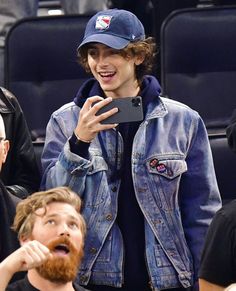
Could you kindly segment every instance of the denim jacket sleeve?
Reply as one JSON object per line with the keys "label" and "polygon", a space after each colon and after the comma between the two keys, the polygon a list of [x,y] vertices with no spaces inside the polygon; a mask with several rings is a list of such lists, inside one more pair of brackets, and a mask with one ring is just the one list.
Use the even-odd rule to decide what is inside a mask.
{"label": "denim jacket sleeve", "polygon": [[[73,131],[76,125],[77,119],[71,118],[71,113],[65,111],[64,115],[62,116],[56,112],[52,116],[48,124],[47,129],[45,144],[42,156],[43,180],[42,178],[41,187],[43,189],[48,189],[53,187],[65,185],[71,187],[74,181],[76,177],[76,192],[82,193],[84,189],[86,174],[90,167],[93,162],[71,152],[70,149],[69,139],[73,133]],[[66,117],[66,113],[70,118],[70,122]]]}
{"label": "denim jacket sleeve", "polygon": [[215,212],[221,207],[221,200],[217,183],[211,151],[205,126],[201,118],[198,118],[198,124],[194,125],[195,136],[193,138],[187,154],[186,160],[188,171],[183,174],[180,186],[180,206],[182,218],[186,239],[194,260],[194,267],[196,276],[199,268],[200,256],[206,232]]}

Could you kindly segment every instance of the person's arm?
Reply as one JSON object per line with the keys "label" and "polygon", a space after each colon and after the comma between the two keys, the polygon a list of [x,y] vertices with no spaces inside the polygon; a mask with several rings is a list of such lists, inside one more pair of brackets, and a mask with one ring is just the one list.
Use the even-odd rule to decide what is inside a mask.
{"label": "person's arm", "polygon": [[235,218],[234,220],[236,205],[236,201],[233,201],[223,206],[221,210],[216,213],[209,227],[205,241],[201,258],[199,274],[199,283],[201,282],[202,287],[201,291],[206,291],[208,287],[212,285],[221,286],[224,288],[233,282],[235,278],[235,243]]}
{"label": "person's arm", "polygon": [[225,291],[236,291],[236,283],[234,283],[230,285],[225,289],[223,290]]}
{"label": "person's arm", "polygon": [[224,291],[225,289],[224,287],[211,283],[203,279],[199,279],[199,291]]}
{"label": "person's arm", "polygon": [[51,256],[50,252],[48,248],[37,241],[29,241],[17,250],[10,255],[0,263],[0,278],[1,276],[0,285],[0,291],[5,291],[6,288],[14,274],[21,271],[25,271],[39,266],[44,262]]}
{"label": "person's arm", "polygon": [[31,138],[24,114],[15,96],[11,94],[8,90],[2,88],[1,98],[5,107],[5,111],[2,111],[2,116],[4,121],[6,133],[6,137],[10,142],[10,147],[7,159],[2,169],[1,176],[4,183],[11,193],[21,198],[24,198],[33,192],[37,191],[39,189],[40,177],[39,169],[38,168]]}
{"label": "person's arm", "polygon": [[[90,170],[94,159],[99,159],[96,155],[92,156],[89,156],[88,147],[90,147],[90,142],[92,142],[100,131],[111,129],[117,126],[116,124],[101,124],[100,122],[118,111],[116,107],[98,116],[96,114],[99,109],[113,100],[109,98],[104,99],[98,96],[94,96],[87,99],[80,111],[78,108],[79,119],[75,119],[73,110],[75,111],[71,106],[69,110],[60,111],[60,109],[53,114],[47,126],[46,138],[42,158],[43,177],[41,185],[42,189],[48,189],[60,185],[70,185],[70,187],[75,186],[76,182],[76,192],[83,194],[87,172]],[[75,135],[78,141],[89,145],[85,146],[71,147],[73,139],[73,135]],[[96,102],[97,102],[93,107],[92,104]],[[101,165],[101,162],[96,163]],[[76,175],[76,181],[74,178]]]}
{"label": "person's arm", "polygon": [[[77,189],[78,193],[82,193],[87,172],[92,163],[89,156],[86,158],[82,157],[79,152],[74,153],[70,147],[71,136],[73,135],[73,131],[76,126],[76,122],[71,115],[69,111],[64,120],[62,120],[61,116],[56,113],[53,114],[48,123],[47,128],[45,143],[42,155],[42,162],[43,176],[41,184],[41,189],[48,189],[54,187],[53,185],[70,185],[71,179],[73,178],[73,174],[78,169],[81,174],[76,181],[80,187]],[[63,126],[64,123],[69,125],[65,128]],[[66,120],[71,118],[70,123]]]}
{"label": "person's arm", "polygon": [[184,230],[188,246],[192,255],[195,275],[195,283],[199,279],[197,278],[200,261],[200,257],[206,233],[208,228],[215,213],[221,206],[221,199],[217,183],[211,150],[205,126],[201,118],[199,117],[193,120],[190,129],[193,135],[190,141],[188,153],[186,159],[188,170],[182,176],[180,187],[180,194],[179,192],[181,214],[183,223]]}

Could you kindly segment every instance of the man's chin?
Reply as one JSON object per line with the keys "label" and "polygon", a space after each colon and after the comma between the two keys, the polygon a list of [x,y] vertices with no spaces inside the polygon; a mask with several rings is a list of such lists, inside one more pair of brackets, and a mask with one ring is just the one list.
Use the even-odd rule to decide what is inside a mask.
{"label": "man's chin", "polygon": [[68,255],[57,255],[55,256],[54,256],[36,269],[41,277],[42,277],[52,282],[62,283],[66,283],[72,281],[76,278],[76,276],[78,269],[78,259],[75,259]]}
{"label": "man's chin", "polygon": [[49,249],[53,255],[52,258],[49,259],[40,266],[36,268],[40,276],[52,282],[62,283],[66,283],[75,280],[81,260],[83,256],[83,249],[81,248],[80,250],[76,249],[74,245],[70,241],[67,237],[62,237],[55,240],[48,244]]}

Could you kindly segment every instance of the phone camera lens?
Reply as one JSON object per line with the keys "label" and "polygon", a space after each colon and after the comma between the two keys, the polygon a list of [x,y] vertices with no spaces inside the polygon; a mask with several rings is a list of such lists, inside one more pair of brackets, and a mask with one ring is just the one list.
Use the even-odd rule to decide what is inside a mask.
{"label": "phone camera lens", "polygon": [[140,100],[139,98],[133,98],[132,101],[133,106],[136,107],[140,106],[141,105]]}

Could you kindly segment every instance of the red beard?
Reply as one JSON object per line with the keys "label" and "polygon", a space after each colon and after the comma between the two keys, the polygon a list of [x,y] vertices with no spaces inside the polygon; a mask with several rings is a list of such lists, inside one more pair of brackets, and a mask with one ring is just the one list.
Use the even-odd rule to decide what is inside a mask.
{"label": "red beard", "polygon": [[[53,257],[49,259],[40,266],[36,268],[39,274],[44,278],[52,282],[62,283],[66,283],[75,280],[81,260],[83,256],[83,248],[81,247],[79,252],[75,247],[70,241],[68,237],[63,236],[50,242],[47,246],[52,253]],[[60,256],[55,254],[58,250],[57,245],[64,245],[68,251],[69,251],[67,255]]]}

